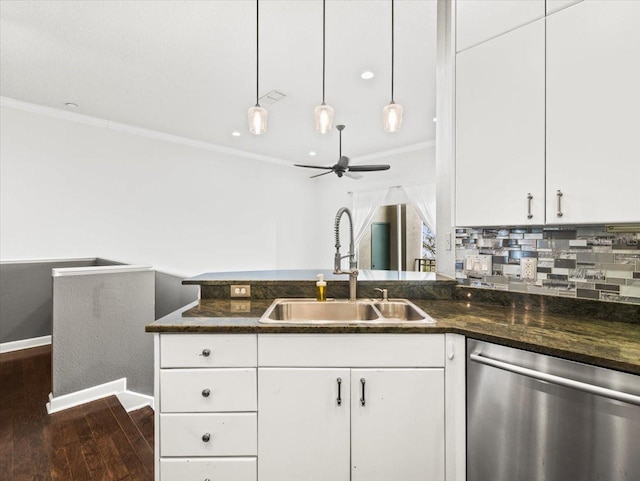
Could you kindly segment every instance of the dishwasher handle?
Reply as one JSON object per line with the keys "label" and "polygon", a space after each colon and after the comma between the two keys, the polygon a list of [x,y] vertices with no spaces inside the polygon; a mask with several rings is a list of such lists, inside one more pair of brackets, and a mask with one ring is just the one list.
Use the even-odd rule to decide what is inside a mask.
{"label": "dishwasher handle", "polygon": [[597,395],[609,398],[615,400],[640,406],[640,396],[635,395],[567,378],[546,373],[483,356],[480,352],[470,353],[470,359],[476,362],[508,371],[535,379]]}

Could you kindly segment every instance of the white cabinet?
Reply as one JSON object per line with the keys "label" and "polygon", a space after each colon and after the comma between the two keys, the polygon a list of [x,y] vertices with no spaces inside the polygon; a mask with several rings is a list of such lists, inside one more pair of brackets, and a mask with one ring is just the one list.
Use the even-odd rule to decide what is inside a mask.
{"label": "white cabinet", "polygon": [[[637,139],[640,132],[640,7],[639,1],[585,1],[547,17],[547,121],[546,132],[547,186],[547,224],[611,223],[640,222],[640,144]],[[558,190],[563,194],[558,207]]]}
{"label": "white cabinet", "polygon": [[195,334],[161,334],[155,336],[155,423],[156,481],[167,481],[189,479],[208,479],[224,481],[257,481],[257,338],[256,334],[225,335]]}
{"label": "white cabinet", "polygon": [[456,5],[456,51],[460,52],[476,45],[522,26],[545,16],[545,0],[457,0]]}
{"label": "white cabinet", "polygon": [[355,369],[351,371],[351,453],[352,481],[384,481],[393,480],[416,481],[445,479],[444,410],[444,369]]}
{"label": "white cabinet", "polygon": [[[444,335],[307,335],[259,335],[259,363],[282,363],[282,367],[258,367],[258,449],[259,481],[386,481],[393,479],[408,481],[445,480]],[[377,367],[371,344],[380,342],[380,356],[406,359],[406,367],[392,367]],[[348,367],[338,368],[325,368],[321,365],[328,362]],[[325,347],[323,357],[312,345]],[[295,355],[279,357],[284,348]],[[424,352],[435,352],[435,355],[424,356]],[[352,367],[368,364],[372,367]]]}
{"label": "white cabinet", "polygon": [[259,368],[259,457],[259,481],[350,481],[350,400],[349,369],[331,369]]}
{"label": "white cabinet", "polygon": [[[156,431],[156,481],[199,479],[227,481],[445,481],[465,480],[464,463],[464,337],[451,334],[443,334],[163,334],[155,335]],[[445,424],[451,431],[445,437]]]}
{"label": "white cabinet", "polygon": [[545,20],[539,20],[458,54],[456,58],[456,225],[461,226],[520,225],[544,224],[545,122]]}

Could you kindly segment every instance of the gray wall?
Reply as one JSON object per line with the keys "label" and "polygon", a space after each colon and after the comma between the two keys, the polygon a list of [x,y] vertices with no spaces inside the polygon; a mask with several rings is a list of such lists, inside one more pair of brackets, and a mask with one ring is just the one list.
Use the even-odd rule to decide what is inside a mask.
{"label": "gray wall", "polygon": [[157,271],[155,273],[155,319],[159,319],[172,312],[179,309],[192,302],[198,299],[199,291],[199,286],[191,285],[182,285],[183,277],[176,276]]}
{"label": "gray wall", "polygon": [[81,267],[108,265],[115,265],[119,263],[102,259],[78,259],[78,260],[7,262],[0,263],[0,343],[51,335],[52,331],[52,289],[51,272],[52,268]]}
{"label": "gray wall", "polygon": [[154,271],[134,272],[63,276],[53,278],[53,396],[59,396],[122,378],[127,378],[127,389],[144,394],[153,395],[153,336],[144,332],[145,325],[154,321]]}

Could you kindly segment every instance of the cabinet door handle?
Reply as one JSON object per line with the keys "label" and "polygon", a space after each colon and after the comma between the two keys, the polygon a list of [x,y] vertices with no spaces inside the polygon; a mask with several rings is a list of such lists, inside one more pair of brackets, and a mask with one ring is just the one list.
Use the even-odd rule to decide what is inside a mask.
{"label": "cabinet door handle", "polygon": [[202,394],[202,396],[206,398],[210,396],[210,389],[206,388],[208,389],[204,389],[201,394]]}
{"label": "cabinet door handle", "polygon": [[205,443],[210,441],[211,437],[210,433],[206,433],[202,435],[202,441],[205,442]]}
{"label": "cabinet door handle", "polygon": [[341,385],[342,381],[341,378],[337,378],[338,394],[337,401],[337,405],[340,406],[341,406],[342,401],[341,398]]}
{"label": "cabinet door handle", "polygon": [[211,353],[210,349],[203,349],[201,355],[201,356],[205,357],[209,357]]}
{"label": "cabinet door handle", "polygon": [[557,217],[561,217],[563,216],[562,207],[562,198],[563,194],[561,190],[557,190]]}
{"label": "cabinet door handle", "polygon": [[531,193],[528,193],[527,196],[527,201],[528,209],[527,218],[530,219],[533,217],[532,210],[531,212],[532,206],[532,201],[533,197]]}
{"label": "cabinet door handle", "polygon": [[361,378],[360,380],[361,386],[361,396],[360,403],[361,401],[361,406],[365,406],[366,402],[365,395],[365,385],[366,381],[365,378]]}

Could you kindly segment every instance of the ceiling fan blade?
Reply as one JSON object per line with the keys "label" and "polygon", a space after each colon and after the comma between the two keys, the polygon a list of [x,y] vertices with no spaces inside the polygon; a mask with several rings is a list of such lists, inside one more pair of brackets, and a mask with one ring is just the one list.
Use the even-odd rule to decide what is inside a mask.
{"label": "ceiling fan blade", "polygon": [[337,164],[338,167],[345,169],[348,167],[349,163],[349,158],[345,156],[341,156]]}
{"label": "ceiling fan blade", "polygon": [[330,171],[329,171],[315,175],[314,175],[309,178],[314,178],[318,177],[332,173],[331,169]]}
{"label": "ceiling fan blade", "polygon": [[360,174],[354,173],[347,171],[343,173],[345,176],[355,180],[361,179],[363,176]]}
{"label": "ceiling fan blade", "polygon": [[313,165],[295,164],[294,165],[294,166],[307,168],[326,169],[330,170],[334,167],[319,166],[315,165]]}
{"label": "ceiling fan blade", "polygon": [[364,165],[350,166],[347,170],[354,172],[358,172],[379,171],[388,170],[390,169],[390,165],[386,165],[380,164],[378,165]]}

